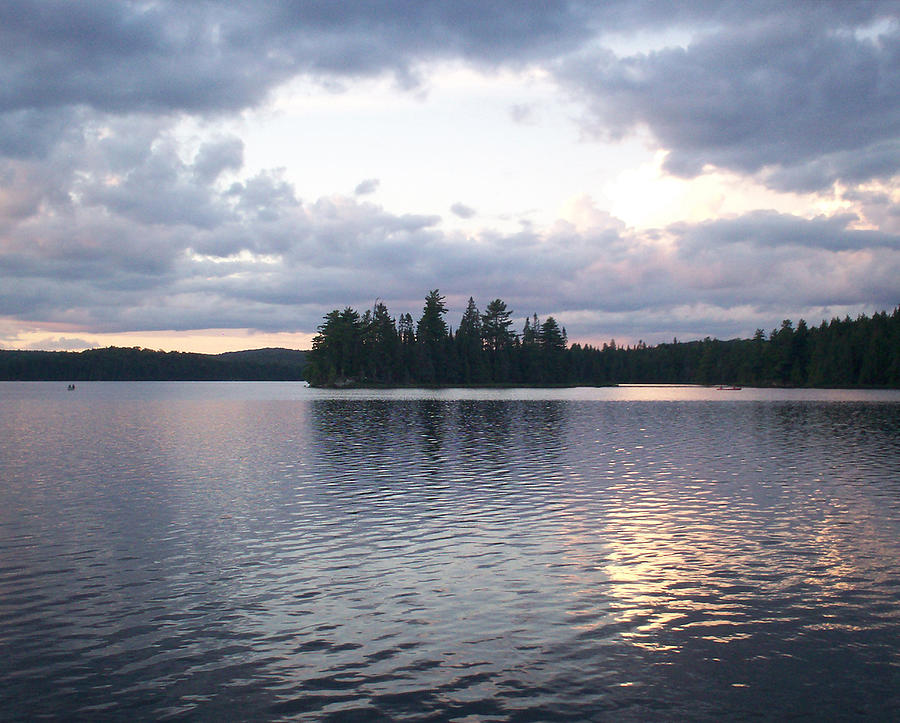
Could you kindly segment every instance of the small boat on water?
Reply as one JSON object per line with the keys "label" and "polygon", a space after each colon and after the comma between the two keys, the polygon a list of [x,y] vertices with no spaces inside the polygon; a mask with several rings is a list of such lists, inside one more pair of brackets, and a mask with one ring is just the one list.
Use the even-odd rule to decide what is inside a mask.
{"label": "small boat on water", "polygon": [[75,384],[70,383],[67,388],[69,392],[75,390]]}
{"label": "small boat on water", "polygon": [[742,387],[733,385],[719,385],[716,389],[720,391],[738,391],[742,389]]}

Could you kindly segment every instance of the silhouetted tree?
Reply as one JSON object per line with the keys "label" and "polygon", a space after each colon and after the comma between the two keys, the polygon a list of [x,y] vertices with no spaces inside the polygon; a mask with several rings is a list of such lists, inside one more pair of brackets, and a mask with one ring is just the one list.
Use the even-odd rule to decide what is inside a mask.
{"label": "silhouetted tree", "polygon": [[417,346],[418,378],[422,381],[428,383],[441,383],[446,377],[446,347],[445,342],[448,335],[448,327],[443,317],[447,312],[444,296],[440,295],[439,290],[433,289],[426,297],[422,315],[417,324],[416,334]]}
{"label": "silhouetted tree", "polygon": [[510,368],[509,352],[516,335],[508,328],[512,325],[511,314],[504,302],[498,298],[491,301],[482,316],[482,331],[485,348],[488,352],[489,364],[491,379],[496,382],[508,381]]}
{"label": "silhouetted tree", "polygon": [[343,311],[333,310],[326,315],[324,322],[318,329],[318,334],[314,339],[309,361],[309,379],[311,384],[330,384],[347,382],[358,380],[362,373],[363,352],[362,347],[362,321],[359,313],[347,306]]}
{"label": "silhouetted tree", "polygon": [[470,297],[458,328],[455,339],[460,376],[463,383],[480,383],[486,380],[486,370],[483,347],[484,342],[481,316],[473,298]]}
{"label": "silhouetted tree", "polygon": [[384,304],[377,301],[371,313],[364,321],[364,348],[366,360],[366,379],[381,383],[391,383],[399,381],[404,377],[400,368],[401,356],[400,352],[401,342],[395,323]]}

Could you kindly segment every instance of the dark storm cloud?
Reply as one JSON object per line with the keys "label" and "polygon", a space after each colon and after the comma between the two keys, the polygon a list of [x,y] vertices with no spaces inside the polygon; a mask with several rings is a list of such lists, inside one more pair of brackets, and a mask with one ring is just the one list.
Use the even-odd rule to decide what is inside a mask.
{"label": "dark storm cloud", "polygon": [[[691,177],[710,164],[746,173],[766,171],[774,188],[804,190],[892,175],[898,170],[896,144],[900,126],[900,15],[895,2],[639,2],[432,2],[339,3],[127,2],[98,0],[88,3],[18,0],[0,5],[0,131],[0,151],[13,156],[42,154],[65,132],[67,108],[84,107],[106,113],[224,113],[256,105],[278,84],[301,74],[329,82],[388,72],[402,84],[415,85],[424,61],[459,58],[485,67],[539,63],[551,68],[587,105],[586,125],[601,136],[623,134],[645,125],[669,154],[665,167],[673,173]],[[610,33],[626,38],[645,31],[671,31],[690,34],[688,47],[669,47],[647,54],[618,57],[602,47]]]}
{"label": "dark storm cloud", "polygon": [[224,171],[229,170],[238,171],[243,165],[243,157],[244,143],[238,138],[232,137],[223,139],[213,142],[209,142],[201,146],[193,162],[193,172],[206,182],[215,181]]}
{"label": "dark storm cloud", "polygon": [[[475,63],[498,64],[544,61],[568,54],[603,32],[629,33],[642,30],[689,26],[743,28],[750,22],[771,19],[771,26],[809,30],[824,27],[854,27],[893,11],[891,4],[868,3],[694,2],[576,2],[554,0],[538,3],[457,1],[426,3],[410,0],[377,3],[215,2],[127,2],[104,0],[76,4],[60,0],[15,0],[0,4],[1,110],[86,104],[103,111],[174,110],[194,112],[229,111],[258,103],[270,88],[293,75],[358,76],[389,71],[408,79],[419,61],[458,57]],[[721,36],[726,43],[736,39],[725,32]]]}
{"label": "dark storm cloud", "polygon": [[235,110],[258,103],[273,86],[300,72],[330,76],[360,76],[389,71],[408,81],[417,61],[438,58],[463,57],[477,62],[500,63],[546,57],[572,48],[589,35],[577,3],[545,2],[539,4],[462,2],[425,4],[416,0],[382,3],[343,3],[125,2],[102,0],[85,3],[19,0],[0,4],[0,111],[78,105],[114,112],[142,110],[203,112]]}
{"label": "dark storm cloud", "polygon": [[[588,93],[590,112],[585,122],[598,135],[622,135],[644,124],[668,152],[665,169],[680,176],[696,176],[708,164],[748,174],[768,170],[774,188],[809,190],[830,186],[836,179],[853,182],[894,175],[900,170],[895,142],[900,132],[900,28],[895,22],[885,26],[875,38],[853,32],[859,28],[832,12],[836,6],[861,5],[850,3],[824,3],[821,14],[813,10],[801,16],[793,9],[772,11],[700,34],[687,48],[674,47],[622,59],[604,50],[568,59],[560,64],[560,74],[580,93]],[[867,21],[898,16],[897,6],[867,5]]]}
{"label": "dark storm cloud", "polygon": [[165,110],[209,111],[240,108],[260,100],[272,83],[292,72],[284,63],[255,47],[221,36],[221,30],[240,20],[240,13],[206,4],[176,3],[130,3],[99,0],[90,3],[36,2],[9,2],[0,6],[0,41],[3,61],[0,72],[0,109],[43,108],[70,105],[86,105],[104,111]]}
{"label": "dark storm cloud", "polygon": [[899,172],[900,166],[900,139],[894,139],[859,149],[825,154],[791,166],[775,168],[765,175],[767,185],[777,190],[790,191],[814,191],[831,186],[836,181],[841,181],[851,186],[873,180],[888,180]]}
{"label": "dark storm cloud", "polygon": [[848,251],[864,249],[889,248],[900,250],[900,242],[897,235],[870,230],[857,230],[848,227],[859,220],[855,213],[809,219],[770,211],[754,211],[737,218],[711,220],[698,224],[676,224],[670,229],[681,238],[680,249],[684,254],[692,254],[710,248],[720,249],[724,246],[742,244],[757,247],[798,247],[836,251]]}
{"label": "dark storm cloud", "polygon": [[27,159],[45,157],[52,147],[72,133],[77,126],[73,123],[75,115],[72,111],[56,109],[41,110],[26,108],[0,114],[0,156],[16,159]]}

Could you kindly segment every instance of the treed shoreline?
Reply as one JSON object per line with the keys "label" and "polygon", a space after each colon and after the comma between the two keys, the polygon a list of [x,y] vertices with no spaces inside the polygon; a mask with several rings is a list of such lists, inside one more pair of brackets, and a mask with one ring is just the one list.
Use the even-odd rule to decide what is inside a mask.
{"label": "treed shoreline", "polygon": [[294,381],[303,379],[307,352],[287,349],[262,349],[213,355],[183,352],[167,352],[138,348],[108,347],[77,352],[17,351],[0,350],[0,380],[11,381]]}
{"label": "treed shoreline", "polygon": [[382,302],[361,314],[350,306],[326,314],[309,356],[306,377],[311,385],[327,387],[482,386],[603,386],[622,383],[731,384],[751,386],[900,388],[900,308],[866,317],[835,319],[810,328],[803,319],[795,325],[787,319],[769,333],[759,329],[751,339],[713,340],[619,347],[612,341],[599,347],[568,343],[565,329],[551,316],[541,321],[537,315],[527,318],[520,334],[512,328],[512,313],[501,299],[491,301],[482,314],[471,297],[455,332],[444,319],[448,309],[438,289],[427,294],[421,317],[415,323],[408,312],[395,319]]}
{"label": "treed shoreline", "polygon": [[771,387],[900,388],[900,308],[866,317],[836,319],[813,326],[786,320],[770,332],[759,331],[750,339],[688,341],[655,345],[618,346],[614,341],[599,347],[567,343],[565,330],[551,316],[542,321],[535,315],[527,319],[521,332],[512,330],[512,313],[500,299],[493,300],[482,314],[472,299],[455,331],[444,320],[448,310],[437,289],[428,294],[421,318],[415,323],[409,313],[394,319],[382,303],[361,314],[349,307],[326,314],[311,351],[262,349],[213,355],[115,347],[73,352],[0,350],[0,381],[308,381],[315,387],[537,387],[608,386],[622,383],[725,384]]}

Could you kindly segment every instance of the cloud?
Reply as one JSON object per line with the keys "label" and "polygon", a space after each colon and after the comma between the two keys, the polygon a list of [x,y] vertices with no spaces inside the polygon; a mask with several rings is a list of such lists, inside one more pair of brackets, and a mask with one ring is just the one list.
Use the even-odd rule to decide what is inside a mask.
{"label": "cloud", "polygon": [[[762,12],[744,22],[733,21],[699,36],[686,47],[672,47],[622,58],[606,50],[568,58],[559,64],[559,77],[588,99],[587,128],[598,135],[616,137],[645,125],[668,152],[665,169],[681,177],[697,176],[707,164],[749,174],[760,172],[776,189],[811,190],[830,186],[836,180],[855,182],[900,173],[896,148],[900,124],[900,25],[889,25],[875,38],[854,35],[858,16],[835,17],[833,4],[823,16],[786,11]],[[897,18],[896,7],[881,9],[881,16]],[[877,6],[868,6],[869,20],[880,15]]]}
{"label": "cloud", "polygon": [[837,182],[841,182],[851,187],[874,180],[887,180],[897,175],[900,170],[900,139],[893,139],[873,144],[864,148],[823,154],[800,163],[788,166],[774,167],[765,174],[766,185],[777,190],[807,192],[828,188]]}
{"label": "cloud", "polygon": [[[330,3],[31,2],[16,0],[0,4],[0,317],[35,324],[58,323],[89,331],[224,328],[311,331],[329,309],[350,304],[365,309],[378,296],[395,312],[419,313],[424,292],[439,286],[460,314],[470,293],[483,304],[499,295],[520,315],[554,314],[575,338],[630,331],[648,341],[692,333],[741,334],[770,318],[893,307],[898,301],[900,219],[895,188],[900,166],[900,30],[896,3],[658,2]],[[613,139],[644,131],[650,144],[666,152],[665,171],[689,178],[712,166],[755,177],[776,191],[811,193],[835,187],[835,199],[858,210],[811,218],[765,210],[640,233],[580,198],[568,221],[515,233],[485,227],[465,234],[446,231],[437,215],[388,210],[365,199],[378,189],[378,178],[363,179],[348,198],[324,188],[301,199],[285,172],[253,167],[240,137],[221,130],[223,118],[264,105],[272,90],[297,76],[350,89],[358,78],[390,75],[402,87],[427,86],[429,71],[439,62],[468,64],[484,71],[512,67],[561,84],[584,110],[581,125],[593,137]],[[513,119],[539,124],[539,108],[511,103]],[[620,50],[613,35],[639,46],[643,32],[655,37],[652,47]],[[449,209],[458,218],[475,218],[475,208],[456,201]],[[186,117],[200,129],[187,141],[175,131]]]}
{"label": "cloud", "polygon": [[97,344],[75,337],[49,337],[29,343],[26,348],[32,350],[55,351],[65,351],[82,350],[96,348]]}
{"label": "cloud", "polygon": [[514,104],[509,108],[510,117],[515,123],[524,124],[534,122],[535,118],[535,109],[532,105],[524,104]]}
{"label": "cloud", "polygon": [[42,200],[53,191],[53,186],[41,172],[41,168],[29,163],[0,160],[0,228],[10,223],[37,214]]}
{"label": "cloud", "polygon": [[241,169],[243,165],[243,157],[244,145],[242,140],[236,137],[231,137],[212,142],[207,142],[201,146],[194,160],[193,167],[194,173],[202,180],[208,182],[214,181],[226,170],[236,171]]}
{"label": "cloud", "polygon": [[72,136],[78,126],[76,122],[76,113],[66,109],[41,109],[26,108],[0,113],[0,155],[13,159],[28,159],[44,157],[60,142]]}
{"label": "cloud", "polygon": [[[291,184],[275,172],[264,172],[227,186],[216,181],[219,160],[208,173],[197,173],[198,159],[238,159],[237,146],[213,144],[186,162],[166,130],[131,142],[110,135],[82,150],[96,159],[98,172],[88,178],[69,176],[70,189],[41,214],[21,217],[0,242],[0,308],[5,317],[31,323],[59,323],[93,332],[218,328],[310,331],[328,310],[349,305],[366,309],[377,296],[395,313],[419,313],[423,294],[438,286],[450,298],[452,314],[461,313],[469,294],[482,304],[495,297],[504,298],[520,319],[532,313],[557,316],[573,340],[632,335],[651,342],[692,333],[750,334],[761,320],[818,313],[833,307],[863,310],[893,307],[900,275],[900,235],[853,228],[858,219],[850,214],[810,219],[762,211],[694,224],[683,223],[655,231],[637,232],[582,198],[575,205],[574,221],[515,233],[484,230],[473,237],[443,230],[438,216],[395,213],[352,196],[327,196],[301,203]],[[99,169],[114,170],[119,185],[106,187]],[[185,193],[196,209],[167,208]],[[686,316],[680,322],[672,317],[675,309]]]}
{"label": "cloud", "polygon": [[[614,138],[645,126],[668,153],[666,170],[682,176],[697,176],[708,164],[744,173],[760,173],[777,189],[806,190],[894,175],[898,172],[897,140],[900,133],[900,14],[893,2],[807,4],[768,2],[569,2],[419,3],[402,0],[377,4],[243,3],[125,2],[98,0],[89,4],[16,0],[0,5],[0,152],[12,157],[41,156],[79,127],[70,114],[157,115],[193,114],[213,117],[260,105],[274,88],[299,75],[332,84],[389,73],[404,87],[427,82],[427,63],[458,60],[484,68],[537,66],[547,69],[585,105],[584,127],[596,135]],[[647,31],[660,33],[662,48],[618,57],[608,46],[611,35],[634,36]],[[688,34],[685,47],[665,35],[678,31]],[[521,121],[530,110],[515,104],[511,112]],[[219,152],[237,152],[233,144]]]}
{"label": "cloud", "polygon": [[114,112],[187,110],[191,112],[236,109],[258,102],[274,82],[291,72],[282,61],[243,42],[237,34],[240,16],[224,7],[206,6],[190,7],[167,3],[145,4],[99,0],[88,5],[59,2],[5,2],[0,10],[0,44],[2,48],[0,110],[44,109],[56,106],[89,106],[97,110]]}
{"label": "cloud", "polygon": [[450,207],[451,212],[458,217],[464,219],[468,219],[474,216],[476,214],[476,210],[464,204],[457,202]]}
{"label": "cloud", "polygon": [[837,251],[848,251],[883,248],[900,250],[900,237],[893,234],[870,230],[857,230],[849,228],[851,224],[859,220],[855,214],[843,214],[806,219],[772,211],[754,211],[737,218],[718,219],[695,224],[676,224],[670,229],[680,236],[679,246],[682,252],[692,255],[710,248],[720,249],[724,246],[746,245],[756,248],[780,248],[791,247]]}
{"label": "cloud", "polygon": [[406,0],[375,4],[205,2],[201,4],[162,1],[153,4],[99,0],[86,5],[58,1],[15,0],[0,7],[0,112],[84,105],[100,111],[120,113],[134,111],[210,113],[237,110],[258,104],[274,86],[293,76],[356,77],[391,72],[403,83],[415,78],[415,65],[424,60],[460,57],[478,63],[524,62],[572,48],[588,36],[579,4],[557,0],[526,6],[513,2],[492,3],[489,7],[472,3],[419,3]]}
{"label": "cloud", "polygon": [[354,194],[358,196],[372,194],[377,190],[380,184],[379,179],[373,178],[362,180],[357,186],[354,191]]}

